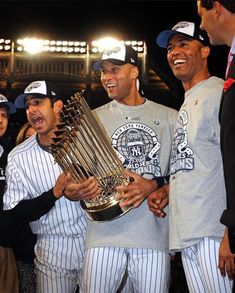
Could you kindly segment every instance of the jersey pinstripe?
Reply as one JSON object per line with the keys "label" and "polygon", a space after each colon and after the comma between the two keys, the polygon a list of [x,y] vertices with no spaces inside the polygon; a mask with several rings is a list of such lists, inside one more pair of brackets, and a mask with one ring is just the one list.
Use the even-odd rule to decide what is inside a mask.
{"label": "jersey pinstripe", "polygon": [[[101,223],[94,223],[89,221],[86,242],[86,249],[84,268],[84,278],[81,293],[115,293],[127,269],[130,283],[129,288],[133,286],[135,292],[143,293],[168,292],[169,280],[169,262],[170,258],[168,247],[168,216],[161,220],[151,213],[145,200],[139,207],[114,220]],[[97,118],[101,122],[110,138],[114,147],[122,161],[123,165],[142,176],[149,179],[161,176],[169,175],[169,161],[171,149],[171,139],[177,115],[177,111],[146,99],[143,104],[136,106],[130,106],[119,103],[115,100],[93,111]],[[124,287],[125,293],[127,288]]]}
{"label": "jersey pinstripe", "polygon": [[[170,193],[169,198],[169,241],[171,250],[182,251],[182,255],[189,255],[183,259],[187,282],[190,288],[190,292],[230,292],[228,275],[222,278],[218,269],[218,265],[219,245],[225,233],[225,226],[220,223],[220,218],[222,213],[226,206],[226,196],[220,145],[220,127],[218,118],[221,99],[221,94],[223,86],[223,80],[217,77],[213,76],[195,85],[185,93],[185,100],[180,110],[174,133],[171,161]],[[227,284],[222,290],[220,282]],[[213,286],[209,286],[209,281],[213,282]],[[203,252],[204,256],[198,255]],[[209,237],[210,241],[205,241]],[[197,255],[192,258],[193,254]],[[206,257],[210,254],[210,258]],[[195,253],[192,252],[196,249]]]}
{"label": "jersey pinstripe", "polygon": [[[37,268],[44,272],[43,264],[67,270],[80,269],[83,261],[85,235],[87,226],[87,221],[79,202],[71,201],[63,197],[56,201],[55,206],[46,214],[36,221],[30,223],[33,233],[38,234],[38,240],[35,249]],[[40,146],[35,135],[14,148],[8,157],[8,165],[6,171],[7,189],[4,195],[4,209],[11,209],[19,202],[24,199],[34,198],[53,187],[59,174],[62,172],[59,166],[55,163],[52,155],[44,148]]]}
{"label": "jersey pinstripe", "polygon": [[83,281],[82,292],[91,293],[115,293],[119,287],[121,282],[121,278],[124,274],[126,266],[131,283],[127,283],[129,287],[124,287],[123,292],[139,292],[143,293],[168,292],[169,288],[169,282],[170,256],[166,252],[157,250],[129,248],[111,247],[97,247],[86,251],[84,270],[85,279]]}
{"label": "jersey pinstripe", "polygon": [[193,293],[205,293],[209,292],[218,293],[227,293],[232,292],[233,281],[227,278],[222,277],[218,267],[219,255],[219,249],[220,243],[209,237],[205,237],[198,243],[194,245],[187,248],[182,249],[181,253],[182,257],[182,261],[190,292]]}

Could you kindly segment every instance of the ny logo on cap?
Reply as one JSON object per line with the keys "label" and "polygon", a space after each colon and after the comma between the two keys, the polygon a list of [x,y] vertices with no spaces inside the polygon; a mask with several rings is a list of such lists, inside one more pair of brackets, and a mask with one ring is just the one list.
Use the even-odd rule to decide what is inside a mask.
{"label": "ny logo on cap", "polygon": [[121,51],[121,48],[118,46],[114,47],[110,49],[107,49],[104,54],[108,56],[114,53],[117,53]]}
{"label": "ny logo on cap", "polygon": [[180,28],[184,28],[190,25],[186,22],[180,22],[174,26],[172,30],[178,30]]}
{"label": "ny logo on cap", "polygon": [[41,83],[39,82],[32,82],[26,89],[25,91],[29,92],[36,88],[40,87],[41,85]]}

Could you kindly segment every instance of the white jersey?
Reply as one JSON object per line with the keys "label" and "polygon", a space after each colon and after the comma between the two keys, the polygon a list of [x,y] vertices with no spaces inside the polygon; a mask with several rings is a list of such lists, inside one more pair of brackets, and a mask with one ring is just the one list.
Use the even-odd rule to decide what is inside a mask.
{"label": "white jersey", "polygon": [[[67,200],[66,197],[62,197],[56,201],[55,206],[46,214],[36,221],[30,223],[33,233],[38,234],[38,239],[35,251],[37,259],[44,263],[67,269],[71,269],[80,267],[83,260],[85,234],[87,226],[86,216],[80,206],[80,202]],[[39,145],[35,134],[23,143],[15,147],[10,153],[8,157],[8,163],[6,171],[7,189],[4,195],[4,209],[10,209],[16,206],[21,200],[34,198],[54,187],[57,177],[63,172],[55,162],[53,157],[44,146]]]}

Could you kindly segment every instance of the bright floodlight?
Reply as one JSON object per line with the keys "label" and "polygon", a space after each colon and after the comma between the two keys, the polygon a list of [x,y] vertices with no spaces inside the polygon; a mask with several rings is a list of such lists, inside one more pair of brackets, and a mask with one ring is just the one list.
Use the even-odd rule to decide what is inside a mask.
{"label": "bright floodlight", "polygon": [[105,49],[110,48],[114,46],[119,43],[121,42],[116,39],[110,37],[106,37],[108,38],[105,38],[98,40],[92,42],[92,45],[95,47],[97,47],[99,52],[103,52],[104,50]]}
{"label": "bright floodlight", "polygon": [[75,41],[57,40],[45,40],[33,38],[23,38],[25,39],[21,39],[17,40],[18,47],[17,48],[18,52],[23,50],[33,54],[41,52],[58,52],[69,53],[73,54],[74,52],[77,53],[82,53],[82,54],[86,53],[86,42]]}
{"label": "bright floodlight", "polygon": [[106,49],[108,49],[118,44],[122,43],[127,45],[131,45],[135,51],[136,50],[139,53],[143,53],[144,51],[144,43],[143,41],[131,40],[118,40],[110,37],[106,37],[108,38],[105,38],[98,40],[92,42],[92,47],[91,49],[92,53],[101,53]]}
{"label": "bright floodlight", "polygon": [[38,39],[34,39],[26,38],[22,40],[23,42],[24,50],[30,53],[31,54],[35,54],[40,52],[43,51],[43,41]]}

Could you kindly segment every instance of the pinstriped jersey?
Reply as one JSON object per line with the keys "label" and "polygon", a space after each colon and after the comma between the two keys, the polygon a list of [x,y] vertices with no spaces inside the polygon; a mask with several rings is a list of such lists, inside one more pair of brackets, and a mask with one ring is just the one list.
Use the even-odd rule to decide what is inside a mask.
{"label": "pinstriped jersey", "polygon": [[[38,141],[36,135],[34,135],[14,148],[9,154],[8,159],[8,163],[6,171],[7,188],[4,197],[4,209],[11,209],[19,202],[24,199],[29,199],[37,197],[44,192],[54,187],[57,178],[62,171],[46,148],[41,146]],[[39,252],[42,247],[45,251],[46,242],[53,246],[53,251],[44,256],[46,261],[53,264],[58,264],[58,253],[63,255],[67,260],[65,267],[70,268],[71,264],[75,258],[73,254],[76,250],[65,250],[67,246],[65,241],[71,242],[72,239],[78,242],[78,246],[81,246],[81,251],[83,251],[84,241],[87,224],[86,217],[78,202],[69,200],[62,196],[55,204],[49,212],[37,220],[30,223],[33,233],[37,234],[41,247],[37,247]],[[59,252],[53,256],[48,256],[55,252]],[[66,240],[61,241],[62,237]],[[63,241],[63,247],[60,246]],[[45,238],[48,240],[41,241]],[[55,240],[53,244],[52,238]]]}

